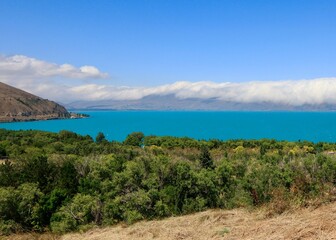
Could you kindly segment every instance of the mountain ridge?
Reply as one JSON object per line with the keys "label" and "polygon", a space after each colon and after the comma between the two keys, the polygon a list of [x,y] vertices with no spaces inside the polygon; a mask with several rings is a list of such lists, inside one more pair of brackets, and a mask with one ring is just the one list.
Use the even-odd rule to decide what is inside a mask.
{"label": "mountain ridge", "polygon": [[294,106],[296,105],[267,102],[253,102],[249,103],[229,101],[225,101],[215,98],[179,98],[172,94],[166,95],[151,95],[135,100],[112,100],[114,99],[107,100],[85,101],[78,101],[66,104],[65,105],[69,109],[94,110],[173,110],[190,110],[227,111],[336,111],[336,106],[331,104],[319,104],[315,105],[309,104]]}
{"label": "mountain ridge", "polygon": [[70,118],[71,114],[67,111],[65,107],[55,102],[45,99],[11,86],[4,83],[0,82],[0,122],[30,121],[37,120],[62,119]]}

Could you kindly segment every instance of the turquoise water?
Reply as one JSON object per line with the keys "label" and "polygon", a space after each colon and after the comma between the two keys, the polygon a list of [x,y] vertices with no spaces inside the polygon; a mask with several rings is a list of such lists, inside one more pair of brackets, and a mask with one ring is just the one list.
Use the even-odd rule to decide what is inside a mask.
{"label": "turquoise water", "polygon": [[56,132],[65,129],[84,135],[88,134],[95,137],[101,130],[109,140],[115,140],[122,141],[130,133],[136,131],[141,131],[147,135],[156,135],[163,136],[167,135],[180,137],[185,136],[200,139],[253,139],[270,138],[280,140],[286,140],[295,141],[300,140],[336,142],[336,112],[207,112],[197,111],[193,112],[185,111],[178,112],[170,111],[91,111],[85,112],[81,111],[90,115],[92,117],[85,119],[52,120],[46,121],[24,122],[16,123],[4,123],[0,124],[0,128],[17,130],[22,129],[35,129]]}

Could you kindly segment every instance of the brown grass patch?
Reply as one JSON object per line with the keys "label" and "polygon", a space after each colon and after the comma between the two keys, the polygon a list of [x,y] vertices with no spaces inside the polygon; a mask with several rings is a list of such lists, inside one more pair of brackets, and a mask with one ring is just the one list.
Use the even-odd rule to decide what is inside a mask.
{"label": "brown grass patch", "polygon": [[9,236],[0,236],[0,240],[58,240],[62,237],[61,236],[49,233],[42,234],[34,233],[27,233],[25,234],[17,234]]}
{"label": "brown grass patch", "polygon": [[[90,230],[84,233],[73,233],[64,235],[59,239],[66,240],[146,240],[152,239],[161,240],[193,240],[216,239],[238,240],[242,239],[278,239],[276,240],[285,239],[305,239],[309,240],[324,239],[336,239],[336,202],[315,207],[303,208],[284,212],[278,215],[267,216],[269,210],[265,209],[261,209],[250,211],[246,209],[222,210],[210,210],[190,215],[170,218],[156,221],[143,221],[129,226],[122,224],[110,227]],[[4,239],[18,240],[35,239],[43,240],[50,239],[58,239],[53,235],[40,235],[41,238],[31,235],[27,237],[23,235],[16,235]]]}

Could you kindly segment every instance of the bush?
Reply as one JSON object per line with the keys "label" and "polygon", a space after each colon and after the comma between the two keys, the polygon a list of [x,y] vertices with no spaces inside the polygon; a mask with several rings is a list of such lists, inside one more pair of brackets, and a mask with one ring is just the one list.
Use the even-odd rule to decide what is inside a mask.
{"label": "bush", "polygon": [[[44,194],[38,189],[37,184],[26,183],[21,185],[16,189],[10,187],[6,188],[0,188],[0,221],[2,221],[2,225],[3,229],[8,229],[5,231],[13,230],[21,228],[30,228],[36,230],[42,230],[42,225],[40,216],[41,208],[40,201]],[[14,225],[13,220],[15,223]]]}
{"label": "bush", "polygon": [[130,223],[143,219],[152,219],[204,210],[217,207],[226,208],[268,205],[271,214],[278,214],[293,206],[308,203],[318,198],[324,201],[333,200],[336,181],[336,156],[325,152],[336,150],[336,144],[332,143],[291,142],[270,140],[237,140],[221,141],[217,140],[203,141],[187,138],[150,136],[145,138],[142,132],[131,133],[123,143],[105,141],[102,133],[94,142],[90,136],[83,136],[67,131],[62,131],[58,134],[38,131],[12,131],[0,129],[0,153],[8,155],[9,159],[0,165],[0,234],[6,234],[16,231],[42,231],[50,228],[55,232],[81,231],[95,225],[112,224],[122,221]]}
{"label": "bush", "polygon": [[17,232],[21,229],[18,223],[17,223],[13,220],[1,220],[0,218],[0,236],[3,235],[11,235],[9,234]]}
{"label": "bush", "polygon": [[52,231],[61,233],[69,231],[78,229],[79,225],[86,225],[92,223],[99,223],[99,215],[101,215],[101,207],[97,198],[89,195],[77,194],[68,204],[60,208],[60,210],[53,215],[51,221],[51,227]]}
{"label": "bush", "polygon": [[139,147],[143,146],[144,142],[144,134],[141,132],[134,132],[130,134],[126,137],[126,138],[124,142],[125,145],[133,146],[137,146]]}

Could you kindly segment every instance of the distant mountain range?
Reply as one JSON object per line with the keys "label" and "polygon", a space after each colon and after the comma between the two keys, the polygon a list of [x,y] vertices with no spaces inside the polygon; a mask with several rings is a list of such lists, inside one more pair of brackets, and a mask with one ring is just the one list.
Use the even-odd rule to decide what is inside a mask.
{"label": "distant mountain range", "polygon": [[0,122],[25,121],[37,120],[58,119],[83,117],[79,114],[70,113],[65,109],[80,110],[172,110],[197,110],[220,111],[336,111],[336,105],[330,104],[325,104],[311,105],[307,104],[297,106],[267,102],[259,102],[249,103],[224,101],[216,98],[205,99],[201,98],[177,98],[174,94],[166,95],[150,95],[137,100],[111,100],[89,101],[78,101],[67,104],[65,104],[66,108],[55,102],[47,100],[0,82]]}
{"label": "distant mountain range", "polygon": [[47,100],[8,85],[0,82],[0,122],[27,121],[38,120],[57,119],[70,118],[72,115],[62,106],[52,101]]}
{"label": "distant mountain range", "polygon": [[297,106],[282,104],[278,104],[267,102],[244,103],[240,102],[229,102],[213,98],[208,99],[192,98],[181,99],[172,94],[170,95],[150,95],[138,100],[111,100],[89,101],[78,101],[66,104],[67,109],[100,110],[104,109],[109,110],[193,110],[234,111],[332,111],[336,110],[336,106],[331,104],[310,105],[308,104]]}

